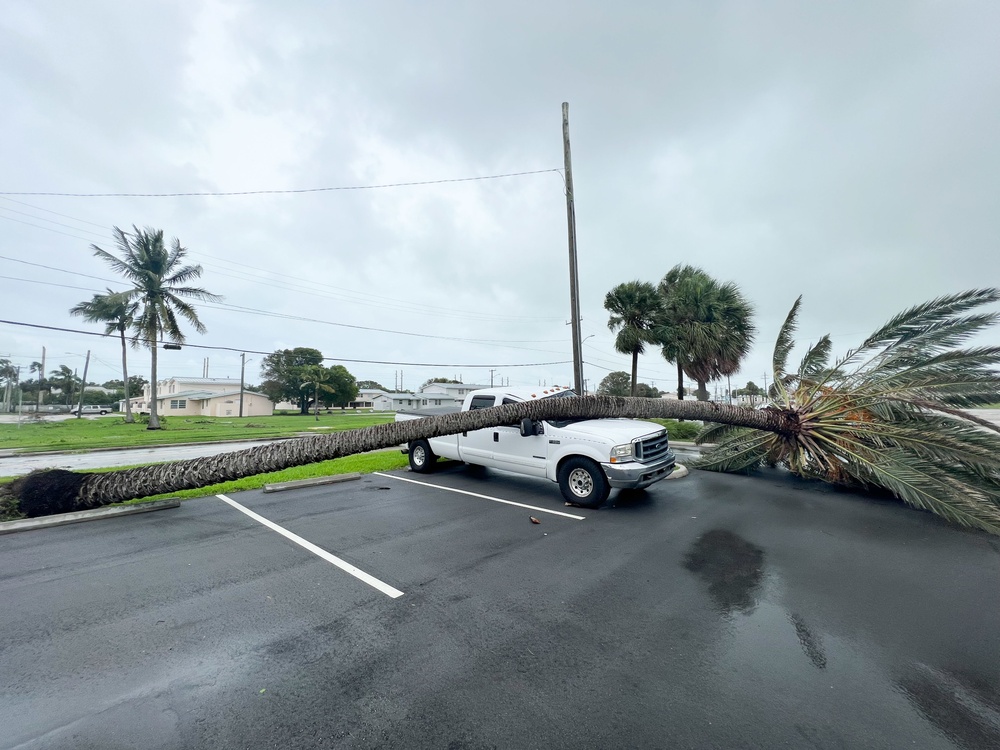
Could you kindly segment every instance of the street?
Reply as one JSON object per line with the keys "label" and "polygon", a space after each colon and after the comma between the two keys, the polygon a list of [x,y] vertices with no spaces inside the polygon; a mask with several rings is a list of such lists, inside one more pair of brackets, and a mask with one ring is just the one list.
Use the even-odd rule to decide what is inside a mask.
{"label": "street", "polygon": [[186,501],[179,509],[0,537],[0,675],[0,748],[428,747],[609,748],[899,747],[982,749],[1000,747],[1000,596],[1000,539],[956,529],[928,514],[774,473],[751,478],[698,472],[640,493],[614,493],[615,506],[595,512],[565,507],[554,483],[453,465],[426,477],[404,471],[365,476],[361,481],[270,495],[257,491]]}

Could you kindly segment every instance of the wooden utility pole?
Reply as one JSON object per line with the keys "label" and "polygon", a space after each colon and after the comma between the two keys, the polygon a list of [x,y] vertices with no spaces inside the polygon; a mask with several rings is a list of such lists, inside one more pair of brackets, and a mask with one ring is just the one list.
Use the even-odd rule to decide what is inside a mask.
{"label": "wooden utility pole", "polygon": [[245,353],[241,353],[241,370],[240,387],[239,410],[239,418],[243,418],[244,400],[244,384],[245,362]]}
{"label": "wooden utility pole", "polygon": [[562,107],[564,154],[568,231],[571,315],[575,389],[576,393],[582,395],[584,386],[583,377],[581,334],[580,327],[579,284],[578,279],[576,230],[575,219],[575,200],[572,173],[569,125],[568,102],[563,102]]}
{"label": "wooden utility pole", "polygon": [[90,355],[90,350],[88,350],[85,361],[85,367],[83,373],[83,378],[81,382],[81,388],[77,414],[78,419],[82,417],[82,409],[84,398],[88,372]]}

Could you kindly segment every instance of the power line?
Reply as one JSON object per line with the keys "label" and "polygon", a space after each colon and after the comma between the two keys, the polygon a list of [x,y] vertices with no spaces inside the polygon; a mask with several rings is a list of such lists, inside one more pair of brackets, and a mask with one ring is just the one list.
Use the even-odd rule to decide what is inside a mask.
{"label": "power line", "polygon": [[[568,360],[551,362],[507,364],[434,363],[406,362],[356,359],[337,357],[322,357],[327,361],[419,367],[439,367],[500,368],[531,367],[552,366],[566,364]],[[81,335],[108,337],[104,333],[7,320],[0,320],[0,324],[5,324],[24,327],[70,333]],[[185,347],[190,348],[262,355],[266,356],[274,353],[246,348],[190,344],[184,343]]]}
{"label": "power line", "polygon": [[543,169],[508,173],[469,177],[355,186],[338,186],[296,189],[274,189],[243,191],[217,192],[137,193],[80,193],[58,192],[0,191],[0,196],[41,196],[64,197],[222,197],[258,195],[299,194],[322,192],[366,190],[490,180],[547,173],[559,173],[560,169]]}

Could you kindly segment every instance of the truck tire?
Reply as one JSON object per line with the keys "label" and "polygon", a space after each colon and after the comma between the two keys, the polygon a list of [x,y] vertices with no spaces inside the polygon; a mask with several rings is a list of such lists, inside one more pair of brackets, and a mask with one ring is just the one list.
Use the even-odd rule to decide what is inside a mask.
{"label": "truck tire", "polygon": [[410,469],[417,473],[428,473],[432,471],[436,463],[437,458],[432,451],[426,439],[420,439],[411,442],[408,447],[408,454]]}
{"label": "truck tire", "polygon": [[611,487],[601,467],[593,461],[587,458],[578,456],[567,459],[560,468],[558,478],[560,489],[566,501],[586,508],[596,508],[602,505],[608,498]]}

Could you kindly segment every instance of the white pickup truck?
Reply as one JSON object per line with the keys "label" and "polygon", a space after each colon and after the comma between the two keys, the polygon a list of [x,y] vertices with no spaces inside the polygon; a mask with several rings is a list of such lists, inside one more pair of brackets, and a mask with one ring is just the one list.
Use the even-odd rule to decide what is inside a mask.
{"label": "white pickup truck", "polygon": [[[533,421],[526,418],[521,424],[489,428],[450,436],[413,440],[406,446],[411,470],[422,473],[432,471],[438,457],[549,479],[558,483],[567,502],[586,507],[597,507],[604,503],[612,488],[642,489],[670,475],[675,468],[675,456],[670,450],[665,429],[651,422],[623,419]],[[569,388],[496,388],[477,390],[468,394],[461,410],[466,411],[537,399],[576,396]],[[440,414],[442,410],[396,414],[396,421]]]}

